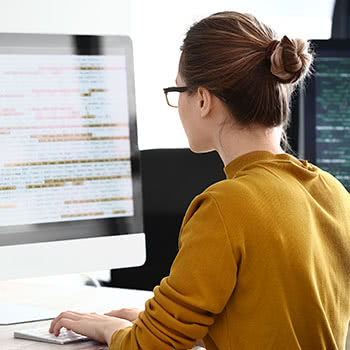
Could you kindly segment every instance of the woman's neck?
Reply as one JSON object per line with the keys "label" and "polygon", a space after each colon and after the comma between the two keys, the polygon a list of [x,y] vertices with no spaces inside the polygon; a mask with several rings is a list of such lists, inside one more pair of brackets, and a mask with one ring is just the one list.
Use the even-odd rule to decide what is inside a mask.
{"label": "woman's neck", "polygon": [[276,154],[285,153],[280,145],[282,133],[282,129],[279,127],[268,128],[260,126],[251,126],[247,128],[235,128],[227,126],[221,130],[217,142],[216,150],[219,154],[225,166],[238,157],[244,154],[256,151],[267,151]]}

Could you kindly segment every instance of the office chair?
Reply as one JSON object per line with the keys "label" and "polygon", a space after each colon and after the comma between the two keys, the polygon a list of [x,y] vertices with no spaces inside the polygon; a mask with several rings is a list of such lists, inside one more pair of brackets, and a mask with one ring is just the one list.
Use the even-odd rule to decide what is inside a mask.
{"label": "office chair", "polygon": [[160,283],[161,279],[169,274],[170,268],[178,250],[178,235],[186,210],[193,198],[210,185],[225,178],[223,170],[223,163],[216,152],[197,154],[188,149],[154,149],[141,151],[141,167],[143,194],[144,231],[146,235],[146,252],[147,256],[145,265],[139,267],[111,270],[111,280],[106,286],[150,290]]}

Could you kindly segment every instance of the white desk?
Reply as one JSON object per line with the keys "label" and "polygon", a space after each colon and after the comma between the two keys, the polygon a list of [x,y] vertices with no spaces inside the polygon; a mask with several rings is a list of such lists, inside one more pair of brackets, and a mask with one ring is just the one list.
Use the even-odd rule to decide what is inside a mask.
{"label": "white desk", "polygon": [[[10,282],[0,282],[0,302],[8,302],[16,304],[22,304],[43,307],[59,312],[67,310],[71,310],[85,312],[97,312],[102,313],[125,307],[131,307],[144,308],[144,302],[154,294],[152,292],[109,288],[98,288],[74,285],[56,285],[26,281],[12,281]],[[57,345],[18,339],[13,338],[13,333],[15,329],[23,329],[26,327],[30,328],[39,323],[24,324],[7,326],[0,326],[0,350],[43,350],[58,349]],[[64,345],[61,350],[104,350],[109,348],[100,344],[88,341],[76,344]],[[49,325],[51,321],[41,321],[40,323]]]}
{"label": "white desk", "polygon": [[[10,282],[0,282],[0,302],[6,302],[37,306],[57,310],[57,314],[62,311],[71,310],[85,312],[97,312],[102,313],[125,307],[135,307],[143,309],[145,301],[153,296],[153,292],[122,289],[106,288],[97,288],[75,285],[56,285],[26,281],[12,281]],[[53,344],[42,343],[12,338],[15,329],[31,328],[35,323],[30,323],[20,325],[0,326],[0,350],[51,350],[61,348],[60,346]],[[76,344],[64,345],[61,350],[108,350],[107,346],[88,341]],[[350,333],[349,331],[346,350],[350,350]],[[49,328],[50,321],[43,321],[39,323],[46,324]],[[193,348],[198,350],[204,348]]]}
{"label": "white desk", "polygon": [[[0,303],[6,303],[21,304],[42,307],[51,310],[57,311],[57,315],[63,311],[70,310],[84,312],[94,312],[103,313],[126,307],[133,307],[144,309],[144,305],[146,300],[153,296],[153,292],[111,288],[97,288],[77,285],[65,284],[56,285],[40,282],[27,280],[25,281],[14,281],[0,282]],[[27,340],[17,339],[13,337],[14,330],[27,328],[31,328],[37,324],[43,324],[49,326],[51,321],[43,321],[33,323],[5,326],[0,326],[0,350],[58,350],[58,348],[63,350],[107,350],[109,346],[90,341],[64,345],[62,349],[60,345],[36,342]],[[205,350],[204,348],[196,347],[191,350]]]}

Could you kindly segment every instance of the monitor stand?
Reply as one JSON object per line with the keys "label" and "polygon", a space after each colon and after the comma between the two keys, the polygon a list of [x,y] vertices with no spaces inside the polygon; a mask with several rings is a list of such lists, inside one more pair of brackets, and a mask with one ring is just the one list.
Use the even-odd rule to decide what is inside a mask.
{"label": "monitor stand", "polygon": [[0,326],[10,325],[24,323],[48,320],[55,318],[58,314],[57,312],[34,306],[20,304],[4,303],[0,303]]}

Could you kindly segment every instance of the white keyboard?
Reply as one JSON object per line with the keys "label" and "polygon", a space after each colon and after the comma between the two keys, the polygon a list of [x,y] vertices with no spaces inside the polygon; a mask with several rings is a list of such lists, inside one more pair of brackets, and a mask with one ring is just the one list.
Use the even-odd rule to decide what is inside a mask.
{"label": "white keyboard", "polygon": [[[48,332],[48,326],[46,325],[45,327],[41,326],[35,326],[37,327],[14,332],[14,337],[17,338],[30,340],[43,342],[63,345],[72,343],[76,342],[80,342],[90,340],[88,337],[78,334],[72,331],[69,331],[64,328],[62,328],[58,337]],[[205,348],[200,347],[196,346],[190,350],[205,350]],[[101,349],[107,350],[107,348],[103,347]]]}
{"label": "white keyboard", "polygon": [[53,334],[49,333],[47,324],[45,327],[41,326],[38,326],[34,328],[25,329],[18,331],[14,331],[14,337],[17,338],[25,339],[43,342],[49,343],[60,344],[62,345],[71,343],[85,341],[90,339],[85,336],[76,333],[72,331],[69,331],[64,328],[61,329],[59,337]]}

